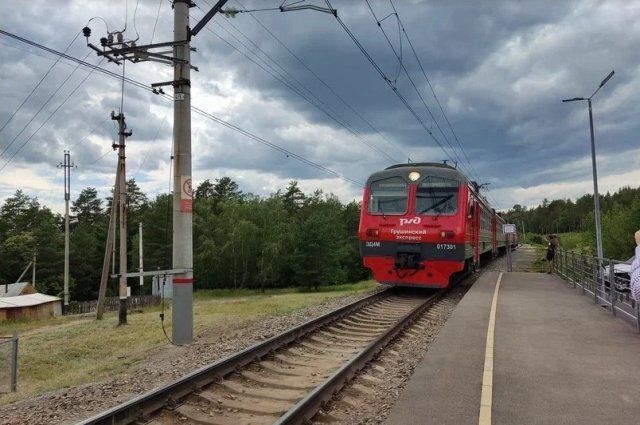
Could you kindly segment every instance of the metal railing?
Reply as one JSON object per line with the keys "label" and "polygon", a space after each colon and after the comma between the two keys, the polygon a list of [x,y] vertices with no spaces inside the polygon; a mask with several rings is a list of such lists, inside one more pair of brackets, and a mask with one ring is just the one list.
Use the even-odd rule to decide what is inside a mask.
{"label": "metal railing", "polygon": [[599,304],[606,308],[615,316],[620,316],[634,323],[640,333],[640,305],[630,297],[630,281],[628,273],[624,273],[615,265],[626,264],[622,261],[597,257],[558,248],[555,259],[555,272],[575,288],[580,288],[583,293],[592,296],[595,304]]}
{"label": "metal railing", "polygon": [[16,392],[17,388],[18,349],[18,338],[16,333],[10,337],[0,337],[0,393]]}

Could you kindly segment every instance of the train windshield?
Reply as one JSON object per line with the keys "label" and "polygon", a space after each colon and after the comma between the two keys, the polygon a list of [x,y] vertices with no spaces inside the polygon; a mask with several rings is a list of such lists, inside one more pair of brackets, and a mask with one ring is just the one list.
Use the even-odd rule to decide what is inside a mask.
{"label": "train windshield", "polygon": [[383,215],[388,214],[402,214],[406,213],[408,196],[407,183],[400,177],[392,177],[385,179],[376,181],[371,184],[371,190],[368,205],[368,212],[372,214],[379,214]]}
{"label": "train windshield", "polygon": [[443,214],[448,215],[455,214],[457,209],[459,185],[458,181],[451,179],[433,176],[428,176],[420,182],[417,188],[416,212],[419,214],[434,215],[438,215]]}

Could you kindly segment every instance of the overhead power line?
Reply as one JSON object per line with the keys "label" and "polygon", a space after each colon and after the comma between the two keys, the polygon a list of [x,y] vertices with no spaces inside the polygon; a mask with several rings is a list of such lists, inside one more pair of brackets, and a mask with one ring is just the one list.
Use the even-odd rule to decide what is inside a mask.
{"label": "overhead power line", "polygon": [[337,112],[316,95],[274,59],[234,25],[230,24],[234,29],[251,43],[251,44],[276,66],[271,65],[268,61],[262,58],[252,49],[236,36],[221,25],[217,25],[232,37],[246,49],[255,55],[255,59],[250,56],[231,43],[219,34],[207,27],[204,27],[205,30],[216,36],[221,40],[260,68],[308,103],[313,106],[333,121],[357,138],[362,143],[393,162],[399,161],[382,149],[367,141],[360,133],[347,123],[345,119]]}
{"label": "overhead power line", "polygon": [[[278,145],[260,137],[236,125],[222,119],[197,107],[191,106],[192,111],[204,117],[242,134],[289,157],[290,157],[314,168],[327,173],[358,186],[363,187],[363,183],[347,177],[336,171],[304,157]],[[120,81],[124,80],[122,75],[121,75],[85,61],[47,47],[38,43],[0,29],[0,34],[10,37],[32,46],[63,57],[68,60],[72,61],[93,70],[109,76]],[[126,83],[153,93],[153,90],[151,87],[143,83],[130,78],[131,77],[123,77]],[[173,97],[167,94],[157,94],[161,97],[168,101],[173,102]]]}
{"label": "overhead power line", "polygon": [[[33,88],[29,94],[22,102],[0,129],[0,132],[4,130],[4,129],[30,98],[58,63],[62,57],[58,56],[54,63],[53,63],[39,81]],[[82,32],[78,31],[72,40],[67,46],[63,52],[66,53],[81,33]]]}
{"label": "overhead power line", "polygon": [[[56,109],[49,114],[49,115],[41,124],[22,144],[5,163],[0,169],[1,172],[15,157],[32,139],[39,131],[58,111],[77,91],[82,85],[92,74],[94,70],[90,70],[89,72],[77,85],[65,98]],[[105,59],[103,58],[97,63],[99,64]]]}
{"label": "overhead power line", "polygon": [[[402,148],[390,140],[355,108],[349,103],[330,85],[323,79],[297,55],[278,37],[255,16],[250,13],[251,18],[260,26],[281,46],[299,63],[317,80],[343,104],[350,110],[382,139],[399,151],[410,160],[410,158]],[[243,8],[245,7],[239,0],[235,1]]]}
{"label": "overhead power line", "polygon": [[[450,161],[456,162],[447,151],[440,141],[426,125],[422,119],[411,106],[403,95],[398,90],[394,83],[389,79],[385,73],[376,62],[349,28],[341,19],[337,14],[335,18],[343,29],[356,45],[372,66],[389,86],[397,97],[400,99],[403,104],[420,124],[426,132],[437,144]],[[329,0],[325,0],[328,7],[332,8],[331,4]]]}
{"label": "overhead power line", "polygon": [[393,2],[393,0],[389,0],[396,16],[400,27],[406,39],[426,81],[443,116],[457,144],[465,159],[471,168],[477,179],[480,180],[480,177],[470,160],[458,137],[439,100],[422,64],[422,62],[419,57],[401,19]]}
{"label": "overhead power line", "polygon": [[[410,83],[435,125],[442,135],[447,145],[448,145],[460,166],[467,168],[444,132],[440,126],[438,121],[433,114],[431,110],[404,64],[402,56],[402,52],[398,53],[386,32],[382,26],[381,23],[370,4],[369,0],[365,0],[368,7],[376,23],[386,40],[398,62],[399,70],[403,70]],[[471,170],[467,169],[467,173],[471,174]],[[400,34],[400,40],[402,40],[402,34]]]}
{"label": "overhead power line", "polygon": [[[0,153],[0,157],[2,157],[22,134],[30,125],[40,113],[49,103],[64,86],[75,73],[79,69],[80,65],[78,64],[66,78],[58,86],[54,92],[52,93],[31,118],[22,128],[11,140],[4,149]],[[30,140],[33,134],[26,140]],[[84,59],[86,59],[89,55],[88,53]],[[17,151],[13,153],[15,157]],[[41,126],[35,131],[37,132]],[[18,151],[21,149],[19,147]]]}

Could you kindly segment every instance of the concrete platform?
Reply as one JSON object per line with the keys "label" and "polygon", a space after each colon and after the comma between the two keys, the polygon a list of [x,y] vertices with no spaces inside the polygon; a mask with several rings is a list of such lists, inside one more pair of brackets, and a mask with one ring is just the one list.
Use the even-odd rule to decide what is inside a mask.
{"label": "concrete platform", "polygon": [[486,272],[467,293],[439,334],[415,372],[387,420],[386,424],[450,424],[454,425],[487,423],[502,424],[640,424],[640,335],[630,326],[594,306],[578,291],[567,287],[558,276],[536,273],[504,273],[498,293],[494,337],[493,378],[491,422],[479,422],[479,416],[490,310],[495,287],[500,272]]}

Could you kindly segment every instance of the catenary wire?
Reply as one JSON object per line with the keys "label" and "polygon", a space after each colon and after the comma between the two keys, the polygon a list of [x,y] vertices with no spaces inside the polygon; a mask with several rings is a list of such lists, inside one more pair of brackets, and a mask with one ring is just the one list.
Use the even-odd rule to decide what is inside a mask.
{"label": "catenary wire", "polygon": [[[330,85],[323,79],[308,65],[297,55],[278,37],[255,16],[252,14],[248,15],[261,27],[281,46],[299,63],[317,80],[345,106],[350,110],[382,139],[394,148],[401,152],[403,156],[407,157],[410,161],[410,156],[399,146],[390,140],[355,108],[349,103]],[[239,0],[235,0],[241,7],[246,8]]]}
{"label": "catenary wire", "polygon": [[[291,83],[276,69],[270,64],[253,52],[262,63],[259,62],[235,46],[219,34],[207,27],[204,27],[205,30],[216,36],[222,41],[241,54],[246,58],[284,85],[307,102],[318,109],[328,117],[353,135],[364,144],[388,159],[393,162],[397,162],[397,159],[378,147],[366,141],[363,136],[340,118],[338,113],[335,111],[303,85],[299,81],[280,66],[289,77],[298,83],[301,87],[307,91],[314,100],[304,93],[297,87]],[[250,52],[252,51],[243,41],[239,39],[225,28],[218,24],[218,26],[224,30]],[[279,66],[275,60],[271,60]]]}
{"label": "catenary wire", "polygon": [[[365,57],[376,71],[390,87],[396,96],[400,99],[403,104],[416,119],[427,133],[436,143],[447,157],[452,161],[454,161],[446,150],[444,146],[427,126],[421,118],[395,86],[357,38],[346,25],[339,16],[335,16],[335,18],[343,29],[356,45]],[[325,0],[328,6],[333,9],[329,0]]]}
{"label": "catenary wire", "polygon": [[422,63],[410,38],[392,0],[389,0],[390,3],[398,20],[398,23],[418,64],[432,94],[457,144],[465,159],[471,168],[476,178],[480,177],[475,168],[471,162],[456,133],[442,106],[428,77]]}
{"label": "catenary wire", "polygon": [[[464,167],[467,168],[459,156],[438,122],[423,97],[414,81],[403,62],[402,57],[402,53],[398,53],[386,32],[382,26],[368,0],[365,1],[378,27],[384,36],[387,42],[399,63],[399,69],[405,72],[405,74],[426,110],[445,140],[451,151],[456,158],[455,162]],[[466,173],[471,174],[468,168]]]}

